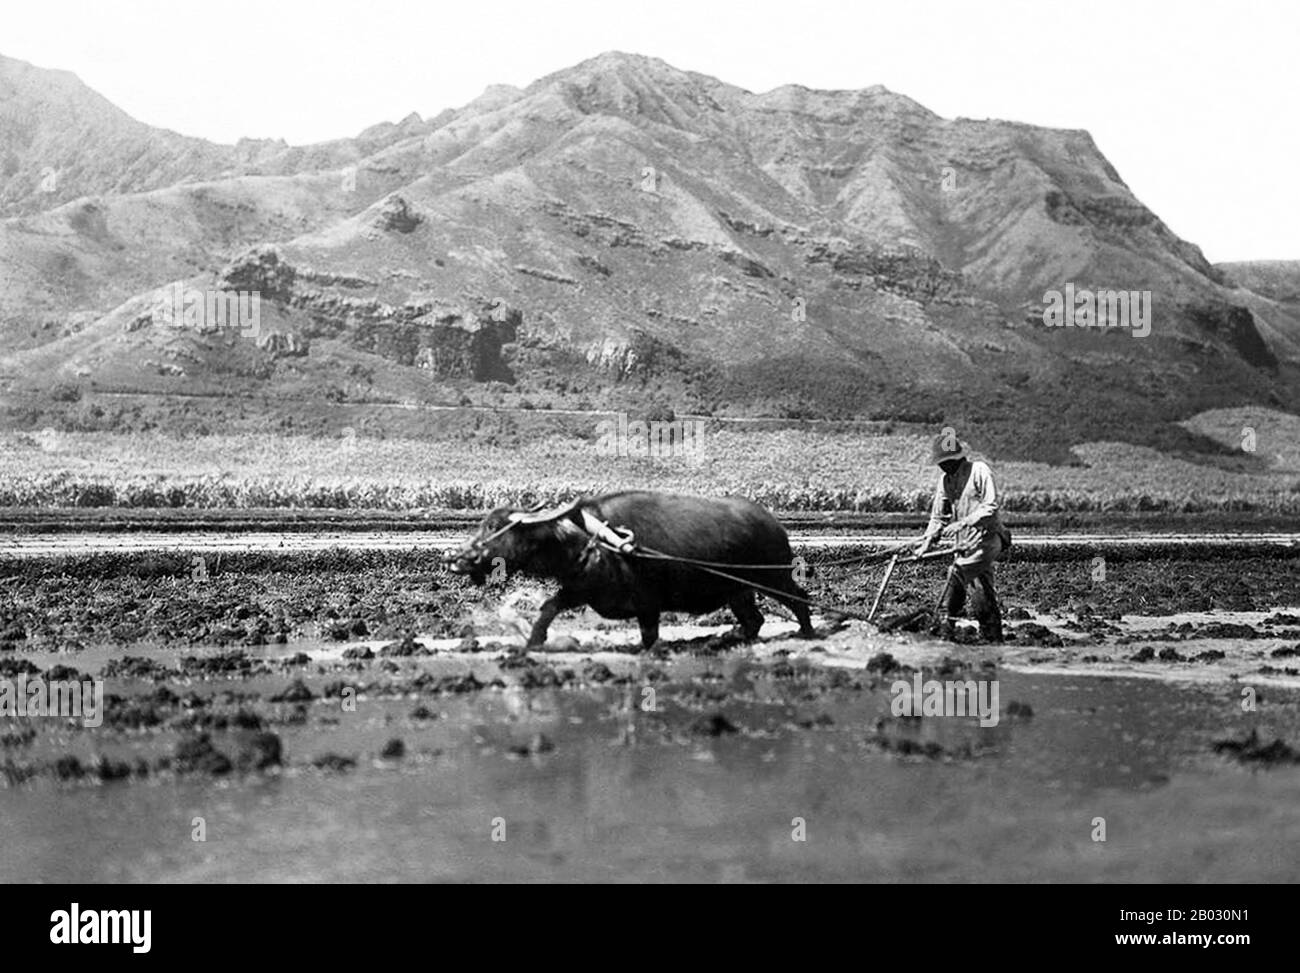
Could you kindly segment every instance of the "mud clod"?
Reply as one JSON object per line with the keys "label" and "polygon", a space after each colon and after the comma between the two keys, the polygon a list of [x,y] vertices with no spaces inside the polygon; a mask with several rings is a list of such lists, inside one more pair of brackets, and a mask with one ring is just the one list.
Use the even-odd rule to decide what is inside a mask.
{"label": "mud clod", "polygon": [[1294,614],[1284,613],[1275,613],[1262,620],[1261,624],[1271,626],[1289,625],[1293,626],[1300,625],[1300,617]]}
{"label": "mud clod", "polygon": [[1030,622],[1015,627],[1011,631],[1017,644],[1056,648],[1064,647],[1064,641],[1062,637],[1041,624]]}
{"label": "mud clod", "polygon": [[346,641],[354,637],[366,637],[369,633],[369,628],[365,621],[360,619],[335,622],[326,626],[324,635],[335,641]]}
{"label": "mud clod", "polygon": [[1247,640],[1259,637],[1257,632],[1251,625],[1219,622],[1214,622],[1203,626],[1196,631],[1196,637],[1207,639],[1242,639]]}
{"label": "mud clod", "polygon": [[100,756],[94,768],[94,774],[103,782],[128,779],[132,774],[134,768],[126,761],[110,759],[104,756]]}
{"label": "mud clod", "polygon": [[434,680],[431,686],[431,691],[438,694],[450,693],[455,694],[460,694],[480,691],[486,688],[504,688],[504,683],[498,679],[494,679],[487,683],[481,682],[472,672],[462,676],[448,676]]}
{"label": "mud clod", "polygon": [[330,752],[313,758],[312,764],[315,768],[331,772],[343,772],[354,768],[357,763],[356,758]]}
{"label": "mud clod", "polygon": [[521,756],[530,756],[553,751],[555,747],[554,743],[544,734],[538,733],[533,736],[527,744],[514,744],[508,748],[510,753]]}
{"label": "mud clod", "polygon": [[151,728],[161,725],[169,711],[167,704],[161,704],[147,697],[124,698],[115,694],[107,694],[104,699],[104,724],[118,730],[138,730]]}
{"label": "mud clod", "polygon": [[925,631],[931,622],[931,612],[926,609],[917,609],[912,611],[899,613],[888,616],[878,623],[879,629],[883,632],[892,632],[897,631],[915,633]]}
{"label": "mud clod", "polygon": [[13,747],[26,745],[36,738],[36,729],[30,725],[20,726],[16,729],[0,732],[0,747]]}
{"label": "mud clod", "polygon": [[880,652],[873,656],[867,663],[866,667],[867,671],[876,671],[883,674],[899,670],[900,665],[895,657],[891,654],[887,652]]}
{"label": "mud clod", "polygon": [[35,777],[38,772],[38,768],[30,764],[15,763],[12,759],[7,759],[0,767],[0,777],[7,786],[18,786]]}
{"label": "mud clod", "polygon": [[1229,755],[1244,763],[1258,763],[1266,765],[1293,763],[1300,763],[1300,753],[1295,750],[1279,738],[1268,744],[1264,744],[1256,729],[1252,729],[1249,735],[1240,740],[1222,740],[1214,742],[1212,746],[1215,752]]}
{"label": "mud clod", "polygon": [[75,755],[66,755],[57,759],[53,766],[54,775],[61,781],[79,780],[88,775],[88,771]]}
{"label": "mud clod", "polygon": [[27,659],[9,658],[0,659],[0,677],[11,679],[21,675],[40,675],[41,670]]}
{"label": "mud clod", "polygon": [[836,667],[829,670],[825,678],[825,688],[829,690],[860,690],[864,687],[860,680],[856,679],[850,670]]}
{"label": "mud clod", "polygon": [[296,679],[282,692],[270,698],[270,702],[304,702],[312,700],[315,696],[302,679]]}
{"label": "mud clod", "polygon": [[282,765],[283,749],[281,739],[275,733],[264,731],[248,732],[239,741],[239,749],[237,763],[241,771],[263,771]]}
{"label": "mud clod", "polygon": [[166,678],[172,675],[173,671],[154,660],[140,657],[125,656],[118,658],[110,659],[105,665],[102,671],[103,678],[125,678],[155,680]]}
{"label": "mud clod", "polygon": [[180,774],[197,773],[201,774],[222,775],[230,772],[233,766],[229,757],[215,747],[206,732],[180,740],[175,747],[171,766]]}
{"label": "mud clod", "polygon": [[908,732],[892,734],[887,732],[888,720],[877,720],[874,733],[864,741],[869,748],[907,758],[921,758],[929,760],[967,760],[979,756],[983,751],[977,752],[968,741],[956,747],[947,747],[937,741],[931,740],[918,740]]}
{"label": "mud clod", "polygon": [[908,737],[892,737],[882,734],[872,737],[868,742],[882,750],[895,753],[901,756],[919,756],[929,759],[938,759],[945,755],[945,748],[936,741],[918,741]]}
{"label": "mud clod", "polygon": [[186,675],[199,678],[216,677],[247,677],[259,672],[268,671],[266,666],[260,663],[256,664],[241,648],[227,652],[219,653],[208,656],[186,656],[181,658],[180,663],[181,672]]}
{"label": "mud clod", "polygon": [[384,645],[379,651],[379,655],[385,657],[404,657],[428,653],[425,649],[417,642],[411,634],[407,632],[402,639]]}
{"label": "mud clod", "polygon": [[591,683],[600,683],[613,682],[619,684],[630,681],[625,677],[621,677],[615,674],[606,664],[599,662],[589,662],[582,670],[582,680]]}
{"label": "mud clod", "polygon": [[328,699],[333,698],[341,698],[345,691],[351,690],[354,695],[361,692],[364,687],[340,680],[336,680],[328,683],[322,688],[322,698]]}
{"label": "mud clod", "polygon": [[696,734],[714,737],[719,737],[725,734],[734,734],[740,731],[724,714],[716,712],[697,719],[691,726],[691,731]]}
{"label": "mud clod", "polygon": [[501,658],[497,664],[500,669],[506,671],[538,665],[542,664],[524,651],[511,649],[506,655]]}
{"label": "mud clod", "polygon": [[809,718],[803,718],[795,721],[795,725],[804,729],[811,729],[830,726],[834,725],[834,720],[829,714],[821,713],[815,717]]}

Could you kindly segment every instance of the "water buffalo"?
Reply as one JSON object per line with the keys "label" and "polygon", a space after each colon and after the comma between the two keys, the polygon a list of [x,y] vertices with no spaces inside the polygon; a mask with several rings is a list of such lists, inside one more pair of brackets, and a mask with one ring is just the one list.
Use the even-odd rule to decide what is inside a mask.
{"label": "water buffalo", "polygon": [[[657,642],[661,612],[671,611],[701,614],[729,605],[746,639],[756,638],[763,621],[753,589],[690,565],[613,552],[591,543],[596,522],[588,514],[616,529],[631,529],[637,545],[666,554],[731,565],[793,565],[787,533],[769,511],[741,497],[709,498],[644,491],[627,491],[585,498],[552,510],[538,511],[498,508],[485,517],[475,538],[462,549],[446,556],[451,570],[482,584],[494,568],[558,580],[561,589],[545,602],[528,640],[529,649],[545,643],[550,624],[561,611],[586,605],[608,619],[637,618],[645,649]],[[774,596],[796,614],[802,637],[814,636],[807,604],[796,599],[809,597],[793,578],[791,567],[771,569],[735,567],[718,569],[783,593]]]}

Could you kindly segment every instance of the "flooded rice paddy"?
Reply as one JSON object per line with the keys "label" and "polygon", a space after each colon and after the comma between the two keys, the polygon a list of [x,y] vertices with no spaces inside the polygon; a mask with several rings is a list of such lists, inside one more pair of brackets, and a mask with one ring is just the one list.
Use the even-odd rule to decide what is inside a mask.
{"label": "flooded rice paddy", "polygon": [[[939,642],[922,633],[884,634],[860,622],[820,618],[821,639],[806,642],[772,609],[757,643],[738,642],[725,613],[666,626],[657,652],[635,653],[636,627],[583,613],[560,616],[547,651],[522,655],[520,634],[546,590],[530,582],[477,590],[446,577],[425,554],[376,552],[191,563],[187,554],[7,561],[0,572],[0,675],[10,680],[104,680],[103,725],[62,717],[0,717],[0,880],[121,882],[488,881],[1294,881],[1300,877],[1300,599],[1291,556],[1202,559],[1115,556],[1105,585],[1092,580],[1090,561],[1033,560],[1000,568],[1011,641],[1001,646]],[[997,685],[996,715],[899,715],[899,685],[933,680]],[[835,569],[817,577],[818,595],[851,604],[872,596],[880,573]],[[929,606],[940,571],[901,573],[883,614]]]}

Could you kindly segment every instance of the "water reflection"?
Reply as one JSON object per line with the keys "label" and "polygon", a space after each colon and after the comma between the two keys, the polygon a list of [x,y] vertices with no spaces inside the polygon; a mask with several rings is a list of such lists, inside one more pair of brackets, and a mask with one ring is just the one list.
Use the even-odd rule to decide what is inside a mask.
{"label": "water reflection", "polygon": [[[834,690],[800,677],[780,679],[736,659],[688,660],[656,686],[657,709],[640,709],[641,685],[496,692],[419,699],[441,718],[412,720],[413,699],[368,699],[353,719],[324,723],[318,702],[306,725],[278,725],[290,767],[280,777],[209,780],[158,780],[73,788],[45,780],[0,792],[6,839],[0,846],[0,879],[7,881],[601,881],[938,880],[1279,881],[1300,878],[1300,771],[1290,768],[1254,773],[1209,754],[1209,740],[1244,733],[1258,718],[1293,741],[1300,723],[1298,695],[1274,691],[1265,714],[1243,713],[1234,687],[1182,686],[1139,680],[1000,673],[1002,720],[985,729],[974,718],[894,720],[886,684],[872,691]],[[121,754],[168,746],[166,736],[95,738],[95,750]],[[942,747],[939,758],[905,757],[881,749],[876,734]],[[306,767],[309,757],[326,751],[360,756],[355,770],[330,774]],[[398,762],[374,759],[393,736],[403,738],[409,755]],[[285,682],[279,677],[228,684],[264,692]],[[1010,718],[1005,711],[1012,700],[1032,705],[1032,718]],[[1107,842],[1094,842],[1092,821],[1106,818]],[[195,817],[206,821],[207,841],[191,840]],[[719,712],[736,733],[699,720]],[[553,749],[532,746],[540,734]]]}

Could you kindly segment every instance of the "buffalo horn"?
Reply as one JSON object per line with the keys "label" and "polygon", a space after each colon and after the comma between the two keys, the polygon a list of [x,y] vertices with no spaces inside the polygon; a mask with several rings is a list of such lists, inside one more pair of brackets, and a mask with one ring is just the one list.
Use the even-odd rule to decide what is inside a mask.
{"label": "buffalo horn", "polygon": [[513,512],[508,515],[511,523],[524,524],[535,524],[553,521],[562,518],[576,509],[580,501],[575,500],[565,504],[547,509],[537,509],[526,512],[521,511]]}

